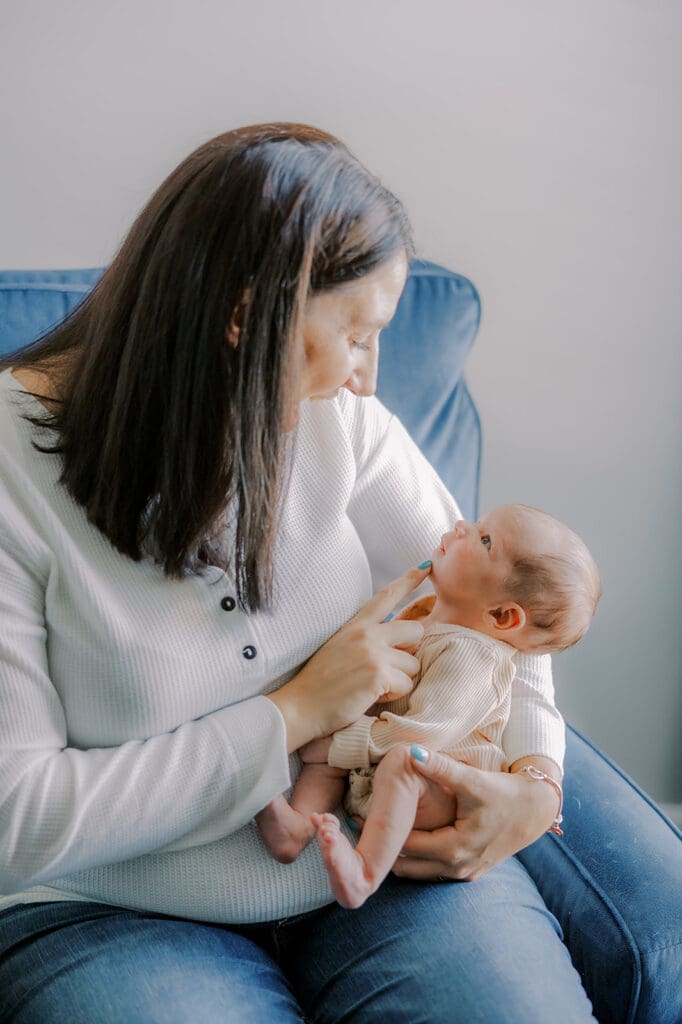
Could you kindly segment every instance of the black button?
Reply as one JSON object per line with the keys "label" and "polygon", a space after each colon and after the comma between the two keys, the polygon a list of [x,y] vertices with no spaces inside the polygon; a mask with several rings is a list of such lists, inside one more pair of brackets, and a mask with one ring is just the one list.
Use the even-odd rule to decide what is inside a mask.
{"label": "black button", "polygon": [[234,610],[236,606],[236,602],[234,598],[230,596],[226,596],[222,598],[220,603],[223,610],[228,611]]}
{"label": "black button", "polygon": [[252,645],[248,645],[243,648],[242,652],[242,656],[247,660],[251,660],[255,658],[257,654],[256,648]]}

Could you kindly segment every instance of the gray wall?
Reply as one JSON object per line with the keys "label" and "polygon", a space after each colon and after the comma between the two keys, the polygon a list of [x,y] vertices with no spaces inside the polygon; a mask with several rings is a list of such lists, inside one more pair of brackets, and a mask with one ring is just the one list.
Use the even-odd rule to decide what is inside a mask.
{"label": "gray wall", "polygon": [[152,187],[196,144],[227,127],[269,119],[308,120],[339,134],[405,200],[412,215],[420,252],[469,274],[481,290],[485,316],[469,375],[486,427],[482,506],[517,499],[555,511],[581,531],[602,567],[605,596],[593,630],[580,647],[556,659],[559,701],[566,714],[662,801],[682,801],[679,739],[682,704],[678,612],[682,606],[680,502],[682,425],[678,392],[682,374],[680,339],[680,54],[682,9],[676,0],[579,0],[570,5],[548,0],[410,0],[165,1],[26,0],[4,8],[0,25],[1,118],[0,267],[78,267],[106,262]]}

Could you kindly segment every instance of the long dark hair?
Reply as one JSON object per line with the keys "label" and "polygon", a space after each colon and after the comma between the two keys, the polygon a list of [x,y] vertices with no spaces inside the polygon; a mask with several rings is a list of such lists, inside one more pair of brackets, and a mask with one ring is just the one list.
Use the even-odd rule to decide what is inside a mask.
{"label": "long dark hair", "polygon": [[[139,215],[114,260],[90,294],[68,319],[35,343],[5,359],[0,367],[29,367],[47,372],[60,397],[46,416],[31,419],[56,431],[54,444],[35,447],[63,455],[62,484],[118,550],[136,560],[151,551],[169,576],[176,577],[210,564],[233,570],[240,604],[251,611],[268,604],[272,595],[272,555],[283,476],[284,418],[291,393],[291,343],[307,297],[366,274],[411,244],[409,227],[402,205],[335,137],[309,126],[283,123],[247,127],[220,135],[198,148],[169,175]],[[225,334],[238,315],[238,344],[229,344]]]}

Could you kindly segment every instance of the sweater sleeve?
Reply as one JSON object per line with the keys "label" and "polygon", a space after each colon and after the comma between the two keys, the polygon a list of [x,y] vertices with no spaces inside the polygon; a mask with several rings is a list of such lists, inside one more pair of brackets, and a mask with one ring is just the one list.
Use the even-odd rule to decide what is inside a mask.
{"label": "sweater sleeve", "polygon": [[564,721],[554,702],[554,693],[551,656],[547,654],[518,653],[515,657],[516,672],[511,693],[511,711],[508,724],[502,738],[502,744],[508,763],[512,764],[521,757],[536,755],[546,757],[554,761],[562,772],[566,743]]}
{"label": "sweater sleeve", "polygon": [[458,638],[449,640],[429,664],[409,699],[407,711],[401,716],[385,710],[377,717],[366,716],[334,735],[329,755],[329,764],[343,768],[361,767],[378,762],[395,744],[416,742],[437,750],[451,748],[465,739],[499,707],[505,697],[498,685],[495,655],[473,638]]}
{"label": "sweater sleeve", "polygon": [[0,803],[0,892],[10,893],[78,871],[160,850],[195,846],[229,834],[250,820],[268,801],[290,785],[284,723],[273,702],[258,696],[186,723],[171,732],[109,748],[79,749],[70,745],[64,707],[48,673],[47,628],[44,619],[44,584],[26,558],[19,557],[13,544],[0,532]]}
{"label": "sweater sleeve", "polygon": [[348,508],[348,513],[362,541],[370,562],[375,590],[430,556],[441,536],[461,515],[457,504],[398,419],[387,411],[376,398],[365,398],[352,401],[349,431],[357,462],[356,481]]}
{"label": "sweater sleeve", "polygon": [[[376,589],[430,555],[442,535],[461,514],[454,499],[397,418],[393,416],[374,398],[359,399],[346,395],[343,408],[358,466],[357,479],[349,507],[349,514],[367,552]],[[542,755],[562,766],[565,747],[564,721],[555,706],[550,656],[526,655],[518,658],[516,675],[512,684],[511,714],[502,744],[509,763],[525,755]]]}

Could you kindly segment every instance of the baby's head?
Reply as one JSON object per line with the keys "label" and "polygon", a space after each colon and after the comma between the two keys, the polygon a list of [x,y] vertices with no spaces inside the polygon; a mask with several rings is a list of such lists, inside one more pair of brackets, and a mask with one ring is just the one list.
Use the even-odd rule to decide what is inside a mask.
{"label": "baby's head", "polygon": [[437,617],[481,630],[522,650],[559,651],[576,643],[588,629],[601,593],[600,579],[594,561],[582,540],[564,524],[548,514],[524,505],[507,505],[494,510],[475,524],[459,520],[452,531],[444,535],[440,547],[434,552],[431,579],[437,593]]}

